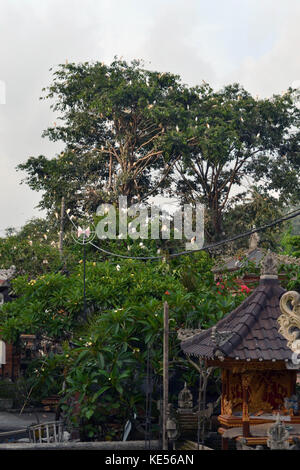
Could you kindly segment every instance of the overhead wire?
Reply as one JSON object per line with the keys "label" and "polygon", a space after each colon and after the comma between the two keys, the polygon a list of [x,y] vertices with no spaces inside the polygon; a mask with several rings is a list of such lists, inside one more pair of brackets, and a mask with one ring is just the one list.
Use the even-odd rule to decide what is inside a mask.
{"label": "overhead wire", "polygon": [[[257,227],[242,233],[220,241],[212,243],[200,248],[196,248],[195,250],[187,250],[176,253],[172,253],[167,255],[168,258],[172,258],[184,255],[188,255],[199,252],[203,251],[212,250],[218,247],[249,236],[254,233],[262,231],[277,225],[281,223],[296,217],[300,214],[300,208],[297,208],[284,216],[280,218],[270,222],[260,227]],[[100,247],[91,241],[86,242],[96,249],[110,256],[126,259],[146,260],[156,260],[166,258],[166,255],[148,256],[135,256],[125,255],[118,253],[113,252]],[[71,217],[67,214],[69,219],[77,231],[77,228]]]}

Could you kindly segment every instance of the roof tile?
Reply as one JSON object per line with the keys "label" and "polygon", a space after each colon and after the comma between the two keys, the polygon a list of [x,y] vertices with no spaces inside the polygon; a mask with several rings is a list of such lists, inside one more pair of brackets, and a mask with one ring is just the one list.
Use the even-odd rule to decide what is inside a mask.
{"label": "roof tile", "polygon": [[247,299],[246,299],[233,311],[216,324],[216,328],[217,332],[228,331],[232,331],[232,336],[225,342],[219,345],[214,344],[211,338],[212,328],[202,332],[182,342],[181,347],[186,354],[202,357],[214,357],[217,350],[221,351],[225,357],[256,360],[282,360],[289,359],[291,355],[291,351],[287,346],[287,341],[279,334],[277,319],[281,314],[279,306],[279,300],[281,296],[285,291],[280,285],[277,279],[261,279],[258,286]]}

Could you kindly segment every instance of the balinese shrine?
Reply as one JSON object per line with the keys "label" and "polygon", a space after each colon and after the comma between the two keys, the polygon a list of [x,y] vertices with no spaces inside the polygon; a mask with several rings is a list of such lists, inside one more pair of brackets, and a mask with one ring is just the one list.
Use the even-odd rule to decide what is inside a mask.
{"label": "balinese shrine", "polygon": [[275,420],[278,413],[282,416],[282,420],[292,423],[300,423],[300,416],[298,416],[298,404],[295,400],[296,380],[296,368],[292,361],[292,352],[285,337],[279,332],[280,300],[285,291],[280,285],[277,274],[277,261],[273,254],[268,252],[261,263],[261,273],[258,285],[252,292],[236,309],[226,316],[213,327],[202,331],[182,341],[181,346],[183,351],[186,355],[205,359],[206,366],[220,368],[222,375],[221,413],[218,418],[220,425],[218,431],[222,436],[222,446],[225,450],[228,445],[228,438],[245,439],[249,445],[266,443],[266,436],[251,436],[254,425],[269,423]]}

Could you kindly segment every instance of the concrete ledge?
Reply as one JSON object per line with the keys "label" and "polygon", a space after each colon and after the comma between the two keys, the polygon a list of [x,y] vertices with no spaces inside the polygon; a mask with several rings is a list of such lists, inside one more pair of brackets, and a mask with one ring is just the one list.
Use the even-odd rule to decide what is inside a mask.
{"label": "concrete ledge", "polygon": [[145,441],[112,441],[90,442],[73,442],[51,443],[20,443],[0,444],[0,451],[5,450],[47,450],[45,451],[54,450],[108,450],[106,451],[115,450],[149,450],[149,446],[151,450],[159,450],[161,446],[160,445],[158,440],[153,440],[145,446]]}

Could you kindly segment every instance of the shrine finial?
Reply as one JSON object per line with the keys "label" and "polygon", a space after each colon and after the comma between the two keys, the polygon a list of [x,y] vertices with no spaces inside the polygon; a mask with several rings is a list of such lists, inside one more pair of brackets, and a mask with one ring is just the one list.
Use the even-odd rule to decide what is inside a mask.
{"label": "shrine finial", "polygon": [[275,254],[268,250],[268,251],[264,257],[261,262],[261,277],[264,278],[277,278],[278,271],[277,268],[277,260]]}
{"label": "shrine finial", "polygon": [[256,232],[255,232],[251,234],[249,241],[249,251],[253,251],[253,250],[258,248],[258,246],[260,239],[259,234]]}

